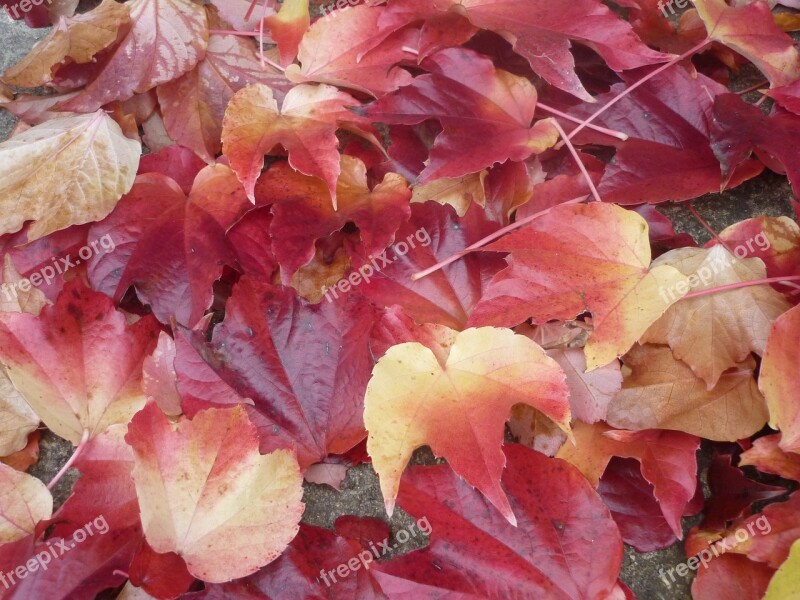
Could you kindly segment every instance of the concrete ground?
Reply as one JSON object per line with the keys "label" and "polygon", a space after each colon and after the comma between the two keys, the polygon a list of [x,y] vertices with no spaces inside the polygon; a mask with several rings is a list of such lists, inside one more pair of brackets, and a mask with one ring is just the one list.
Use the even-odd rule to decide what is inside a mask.
{"label": "concrete ground", "polygon": [[[745,218],[760,215],[794,215],[790,205],[791,191],[785,178],[771,173],[765,173],[737,188],[720,194],[711,194],[693,202],[696,209],[716,231]],[[303,521],[330,528],[338,516],[345,514],[381,517],[385,515],[377,478],[369,464],[350,469],[340,493],[327,486],[306,484],[304,500],[307,506]],[[659,578],[658,571],[660,567],[669,568],[686,560],[680,542],[664,550],[640,554],[627,546],[621,578],[635,593],[640,600],[689,600],[690,577],[669,587]],[[47,34],[47,29],[31,30],[21,23],[13,22],[0,14],[0,70],[4,70],[22,57],[36,41]],[[71,455],[71,445],[48,432],[42,437],[40,461],[29,472],[48,482]],[[678,231],[690,233],[700,244],[709,240],[709,234],[682,205],[663,205],[658,208],[672,219]],[[78,473],[73,472],[73,476],[64,478],[54,490],[57,506],[66,499]],[[0,110],[0,140],[6,140],[16,120],[8,113]],[[390,523],[394,532],[409,525],[411,519],[398,510]],[[433,459],[429,452],[421,451],[414,457],[425,464]],[[761,79],[745,76],[737,87],[742,88]],[[695,519],[686,521],[687,528],[695,523]]]}

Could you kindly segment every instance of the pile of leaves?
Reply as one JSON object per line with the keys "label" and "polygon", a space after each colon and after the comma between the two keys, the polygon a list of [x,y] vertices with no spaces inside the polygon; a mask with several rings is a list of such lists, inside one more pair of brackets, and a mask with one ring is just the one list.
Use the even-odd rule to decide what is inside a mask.
{"label": "pile of leaves", "polygon": [[[730,226],[701,248],[653,207],[731,188],[768,170],[787,176],[794,194],[800,194],[800,55],[790,35],[798,16],[763,0],[697,0],[685,12],[657,0],[406,0],[310,7],[307,0],[250,6],[245,0],[107,0],[77,15],[74,0],[52,0],[17,15],[33,26],[54,25],[47,36],[2,76],[2,106],[20,120],[0,149],[0,457],[0,598],[480,598],[633,599],[619,577],[624,542],[644,553],[684,540],[688,559],[695,599],[788,600],[800,590],[800,343],[800,229],[791,215],[752,218]],[[351,466],[372,462],[389,516],[398,507],[429,527],[426,547],[404,553],[398,531],[391,560],[374,551],[390,533],[381,520],[344,515],[332,531],[303,523],[303,480],[338,487]],[[25,472],[37,461],[41,426],[77,446],[71,459],[48,486]],[[70,496],[55,512],[50,490],[69,467],[81,474]],[[742,69],[759,70],[764,82],[734,94],[731,82]],[[444,461],[406,468],[415,450],[427,446]],[[710,456],[706,494],[699,482],[697,454],[702,441]],[[685,537],[681,517],[703,514]]]}

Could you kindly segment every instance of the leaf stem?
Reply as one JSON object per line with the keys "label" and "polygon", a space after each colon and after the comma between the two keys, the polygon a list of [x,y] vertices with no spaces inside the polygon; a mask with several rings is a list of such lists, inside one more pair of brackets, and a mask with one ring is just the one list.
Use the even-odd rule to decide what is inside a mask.
{"label": "leaf stem", "polygon": [[655,69],[633,84],[611,100],[606,104],[580,123],[569,135],[571,139],[598,117],[634,90],[665,70],[700,51],[713,42],[709,38],[705,40],[675,58]]}
{"label": "leaf stem", "polygon": [[595,201],[602,202],[602,200],[593,182],[580,157],[566,133],[557,120],[553,119],[552,122],[575,160],[579,169],[587,182]]}
{"label": "leaf stem", "polygon": [[679,300],[684,300],[714,293],[736,289],[758,285],[773,283],[779,283],[800,280],[800,275],[788,276],[767,278],[733,283],[694,292],[685,295]]}
{"label": "leaf stem", "polygon": [[[536,107],[569,121],[579,124],[582,122],[580,118],[574,117],[555,108],[538,101]],[[625,133],[592,124],[588,124],[587,127],[596,131],[624,141],[630,137]]]}
{"label": "leaf stem", "polygon": [[47,485],[47,490],[52,490],[64,475],[71,467],[86,447],[89,440],[90,432],[88,429],[84,429],[83,432],[82,437],[73,454],[55,476]]}
{"label": "leaf stem", "polygon": [[733,252],[729,246],[720,238],[718,234],[701,216],[696,210],[691,202],[687,202],[687,208],[699,223],[711,234],[713,238],[729,252],[733,254]]}
{"label": "leaf stem", "polygon": [[502,236],[548,213],[556,206],[571,204],[577,204],[586,200],[589,196],[585,195],[553,206],[529,216],[514,222],[485,237],[464,249],[454,254],[448,258],[422,271],[416,273],[411,276],[412,282],[420,279],[454,262],[464,256],[476,250]]}

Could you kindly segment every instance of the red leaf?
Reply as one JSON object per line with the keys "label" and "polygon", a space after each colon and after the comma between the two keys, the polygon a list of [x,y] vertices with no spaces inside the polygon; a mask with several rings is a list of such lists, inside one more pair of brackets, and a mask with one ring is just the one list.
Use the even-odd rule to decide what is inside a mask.
{"label": "red leaf", "polygon": [[173,552],[162,554],[156,553],[143,538],[141,544],[133,558],[128,572],[130,582],[156,598],[165,599],[176,598],[188,590],[195,579],[188,571],[185,563],[181,557]]}
{"label": "red leaf", "polygon": [[[215,327],[211,342],[205,345],[196,339],[194,345],[218,376],[242,397],[252,399],[254,406],[247,411],[261,434],[261,452],[294,445],[302,468],[319,461],[329,454],[346,452],[365,437],[362,415],[364,394],[372,365],[367,341],[374,316],[368,304],[354,297],[350,302],[336,302],[311,305],[296,297],[291,289],[273,287],[244,277],[237,284],[226,308],[225,321]],[[181,378],[182,364],[176,361],[176,370]]]}
{"label": "red leaf", "polygon": [[142,302],[149,304],[157,318],[167,324],[173,316],[181,324],[194,325],[211,305],[213,298],[212,283],[222,275],[222,264],[235,265],[235,256],[224,232],[249,205],[243,190],[234,173],[223,164],[205,167],[197,176],[187,199],[175,181],[156,173],[138,176],[133,188],[119,203],[116,209],[108,218],[92,227],[90,237],[94,239],[109,235],[118,246],[115,252],[96,256],[89,266],[89,276],[94,288],[119,300],[132,284]]}
{"label": "red leaf", "polygon": [[519,516],[519,527],[512,527],[480,494],[456,476],[448,466],[414,467],[406,473],[398,501],[406,512],[426,518],[432,531],[430,546],[373,568],[378,571],[376,577],[382,588],[391,597],[401,594],[427,595],[475,598],[523,596],[550,600],[600,598],[614,587],[622,556],[622,544],[618,530],[600,499],[576,469],[558,459],[552,459],[518,445],[506,446],[507,466],[503,476],[503,483],[515,514]]}
{"label": "red leaf", "polygon": [[559,134],[548,119],[541,120],[532,125],[537,97],[536,88],[526,79],[496,69],[489,59],[469,50],[456,48],[442,51],[424,61],[421,66],[431,72],[418,77],[409,85],[367,107],[364,112],[376,121],[413,125],[428,119],[438,119],[444,130],[437,138],[430,155],[430,162],[420,176],[420,182],[427,182],[444,177],[459,177],[509,159],[520,162],[535,153],[541,153],[557,141]]}

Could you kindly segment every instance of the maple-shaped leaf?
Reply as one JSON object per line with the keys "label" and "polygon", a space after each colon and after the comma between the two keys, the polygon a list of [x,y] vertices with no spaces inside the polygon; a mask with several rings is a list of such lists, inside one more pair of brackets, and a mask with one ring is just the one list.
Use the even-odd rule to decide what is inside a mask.
{"label": "maple-shaped leaf", "polygon": [[24,58],[4,72],[2,76],[3,82],[20,87],[36,87],[52,81],[52,70],[68,59],[76,63],[85,63],[91,61],[95,54],[112,44],[116,40],[118,29],[125,27],[130,21],[128,5],[120,4],[112,0],[104,0],[97,8],[74,17],[59,19],[48,36],[38,42]]}
{"label": "maple-shaped leaf", "polygon": [[601,500],[577,471],[562,460],[549,458],[516,444],[505,446],[507,463],[502,482],[519,523],[518,527],[511,526],[481,494],[455,475],[448,465],[416,466],[408,471],[397,504],[414,516],[423,516],[430,524],[430,545],[426,548],[374,566],[375,577],[387,597],[490,598],[544,598],[555,600],[574,600],[606,597],[615,584],[622,557],[622,544],[618,530]]}
{"label": "maple-shaped leaf", "polygon": [[612,456],[637,459],[640,463],[642,476],[654,486],[654,494],[660,505],[662,512],[675,536],[682,540],[681,518],[688,503],[694,495],[697,487],[697,467],[696,452],[700,444],[699,438],[685,433],[673,431],[649,430],[634,432],[614,430],[601,422],[590,426],[579,421],[572,424],[576,445],[566,443],[556,455],[577,467],[596,488]]}
{"label": "maple-shaped leaf", "polygon": [[[221,148],[222,124],[227,104],[237,91],[252,83],[261,83],[267,85],[282,99],[284,93],[292,86],[276,69],[260,63],[256,50],[251,41],[240,36],[216,34],[210,34],[204,59],[183,76],[158,86],[157,92],[166,131],[178,143],[192,149],[207,162],[212,163]],[[210,27],[223,30],[228,26],[209,10],[208,16]]]}
{"label": "maple-shaped leaf", "polygon": [[378,97],[412,82],[411,74],[397,65],[405,58],[415,61],[414,46],[420,35],[411,29],[388,34],[378,27],[384,9],[365,6],[350,7],[336,10],[335,17],[317,20],[306,33],[300,43],[297,57],[301,65],[288,65],[286,72],[288,78],[298,83],[314,81],[356,90]]}
{"label": "maple-shaped leaf", "polygon": [[370,281],[359,286],[356,292],[366,297],[381,308],[399,304],[417,323],[437,323],[455,329],[463,329],[471,312],[484,293],[490,279],[502,266],[502,260],[495,256],[481,253],[472,253],[421,279],[413,280],[413,275],[446,259],[497,230],[500,226],[488,218],[484,210],[477,206],[472,206],[460,220],[452,207],[430,203],[412,204],[410,220],[401,226],[394,237],[399,242],[371,262],[379,272]]}
{"label": "maple-shaped leaf", "polygon": [[712,389],[707,389],[706,383],[693,373],[690,367],[673,356],[673,352],[665,346],[644,345],[634,347],[624,358],[625,365],[633,371],[624,381],[622,388],[608,406],[608,424],[623,429],[668,429],[682,431],[716,441],[733,441],[749,437],[763,427],[769,416],[764,398],[759,392],[753,374],[756,362],[750,356],[735,369],[722,374]]}
{"label": "maple-shaped leaf", "polygon": [[191,574],[206,581],[221,582],[249,575],[278,557],[297,532],[304,506],[302,502],[302,478],[293,452],[280,449],[264,456],[258,453],[258,434],[242,407],[201,410],[191,421],[184,419],[173,425],[155,404],[149,404],[131,421],[126,439],[136,454],[133,475],[141,510],[143,528],[148,544],[158,553],[175,552],[183,558]]}
{"label": "maple-shaped leaf", "polygon": [[411,193],[404,178],[394,173],[386,174],[381,182],[370,189],[367,180],[367,168],[361,160],[343,154],[341,158],[341,171],[337,183],[337,210],[332,207],[326,183],[318,178],[306,176],[294,170],[286,162],[274,164],[259,181],[258,193],[272,206],[273,217],[270,228],[274,251],[285,280],[289,280],[299,267],[309,262],[315,254],[315,241],[325,237],[351,223],[358,227],[362,246],[358,250],[364,257],[378,255],[395,239],[395,232],[410,215],[409,201]]}
{"label": "maple-shaped leaf", "polygon": [[800,390],[795,382],[797,370],[800,365],[800,346],[796,343],[800,332],[800,307],[794,307],[776,320],[772,327],[763,356],[758,385],[766,400],[769,409],[770,426],[781,431],[780,449],[800,454]]}
{"label": "maple-shaped leaf", "polygon": [[6,544],[20,540],[34,533],[37,523],[52,516],[53,498],[43,483],[38,479],[4,464],[0,463],[0,512],[0,545]]}
{"label": "maple-shaped leaf", "polygon": [[756,2],[737,7],[730,7],[722,0],[695,0],[694,5],[708,32],[709,39],[722,43],[741,54],[754,63],[769,80],[772,87],[785,85],[800,78],[800,56],[791,37],[780,29],[774,22],[772,13],[766,3]]}
{"label": "maple-shaped leaf", "polygon": [[678,270],[667,265],[650,267],[650,248],[647,223],[637,214],[614,205],[596,202],[586,205],[562,205],[483,249],[491,251],[509,251],[508,267],[495,276],[470,319],[470,325],[514,326],[532,317],[535,323],[571,319],[587,310],[592,312],[594,330],[585,347],[587,366],[590,370],[609,363],[630,349],[651,324],[658,319],[676,298],[665,300],[658,292],[662,289],[670,289],[687,280]]}
{"label": "maple-shaped leaf", "polygon": [[44,308],[38,317],[25,313],[0,313],[0,359],[10,380],[48,427],[59,436],[78,445],[86,429],[93,438],[111,425],[127,422],[146,400],[140,386],[142,362],[156,344],[157,324],[152,317],[146,317],[131,325],[127,325],[125,315],[115,310],[113,301],[106,296],[84,288],[80,278],[65,286],[55,305]]}
{"label": "maple-shaped leaf", "polygon": [[783,478],[800,482],[800,454],[784,451],[780,446],[782,437],[780,433],[761,437],[754,441],[752,447],[741,454],[738,463],[740,467],[750,465],[765,473],[776,474]]}
{"label": "maple-shaped leaf", "polygon": [[138,176],[132,189],[120,202],[114,212],[103,221],[92,226],[89,235],[91,239],[101,239],[106,236],[115,242],[115,252],[94,255],[87,270],[93,288],[119,300],[132,285],[140,299],[151,306],[154,315],[165,324],[173,317],[180,323],[192,327],[213,302],[213,282],[220,278],[224,264],[235,265],[235,254],[224,232],[250,205],[236,176],[229,167],[219,164],[206,167],[197,176],[188,198],[173,180],[156,172]]}
{"label": "maple-shaped leaf", "polygon": [[460,177],[508,160],[521,161],[554,145],[559,135],[551,120],[543,118],[532,125],[537,101],[536,87],[525,78],[495,68],[490,60],[473,51],[461,48],[442,50],[424,61],[421,66],[430,72],[414,79],[412,83],[366,107],[363,112],[375,121],[411,125],[430,119],[437,119],[443,128],[431,150],[429,163],[419,177],[420,184],[444,177]]}
{"label": "maple-shaped leaf", "polygon": [[499,482],[505,459],[500,448],[505,424],[512,406],[519,403],[535,407],[568,432],[570,415],[567,388],[561,368],[534,342],[509,330],[487,327],[466,330],[456,335],[449,348],[442,348],[438,354],[416,341],[392,346],[377,363],[366,391],[364,421],[368,433],[368,451],[378,474],[387,512],[392,514],[403,470],[415,449],[428,444],[436,455],[445,457],[455,471],[483,493],[511,523],[516,523],[512,508]]}
{"label": "maple-shaped leaf", "polygon": [[515,51],[525,57],[534,71],[549,83],[588,102],[594,102],[575,72],[575,60],[570,51],[571,42],[582,44],[597,52],[614,71],[621,71],[666,61],[671,57],[650,49],[639,39],[628,24],[598,0],[436,0],[436,5],[443,9],[455,10],[467,16],[471,23],[480,28],[495,31],[511,43]]}
{"label": "maple-shaped leaf", "polygon": [[279,50],[282,65],[286,66],[293,62],[297,54],[299,46],[310,24],[309,5],[308,0],[285,0],[277,13],[266,18],[264,22]]}
{"label": "maple-shaped leaf", "polygon": [[306,175],[319,177],[326,183],[335,207],[336,203],[336,182],[340,172],[340,163],[336,133],[340,121],[365,121],[346,110],[346,106],[359,104],[352,96],[329,85],[297,85],[287,93],[279,110],[273,90],[262,84],[251,84],[237,92],[230,101],[225,112],[222,134],[223,151],[242,182],[250,199],[254,201],[254,188],[264,163],[264,156],[280,144],[288,153],[290,166]]}
{"label": "maple-shaped leaf", "polygon": [[747,104],[736,94],[725,94],[715,98],[712,134],[712,147],[721,164],[723,174],[727,179],[734,168],[745,160],[754,152],[768,167],[777,172],[786,174],[796,195],[800,193],[800,157],[796,151],[795,144],[800,131],[800,116],[788,113],[778,113],[768,117],[764,115],[758,107]]}
{"label": "maple-shaped leaf", "polygon": [[[669,344],[676,358],[685,362],[707,385],[709,390],[715,386],[723,372],[747,359],[751,352],[763,355],[770,328],[777,317],[791,307],[781,294],[767,285],[740,288],[683,300],[675,304],[640,337],[643,343]],[[688,284],[665,286],[658,291],[663,297],[671,301],[681,296],[690,288],[695,291],[760,279],[766,276],[764,264],[760,259],[740,259],[721,245],[710,249],[680,248],[667,252],[653,262],[654,267],[672,266],[688,278]]]}
{"label": "maple-shaped leaf", "polygon": [[[363,400],[372,362],[368,344],[374,313],[367,302],[355,297],[348,301],[328,302],[312,305],[297,297],[292,289],[275,287],[246,276],[239,280],[226,306],[225,320],[215,327],[210,343],[205,343],[200,335],[193,338],[195,348],[212,369],[203,371],[189,356],[185,359],[179,342],[175,366],[182,396],[186,399],[185,384],[189,384],[195,399],[191,407],[184,401],[184,413],[193,414],[199,407],[218,405],[231,400],[231,389],[238,393],[239,401],[249,398],[253,405],[247,411],[262,437],[262,451],[294,446],[302,468],[320,461],[328,455],[346,452],[364,438]],[[211,373],[219,379],[211,389],[207,382],[197,390],[191,380],[207,379]],[[220,391],[220,379],[228,388]]]}
{"label": "maple-shaped leaf", "polygon": [[177,78],[191,70],[204,57],[208,39],[208,24],[204,7],[190,0],[134,0],[129,4],[131,25],[119,42],[103,59],[100,72],[78,95],[61,103],[58,109],[79,112],[91,112],[112,101],[126,100],[134,96]]}
{"label": "maple-shaped leaf", "polygon": [[35,221],[28,229],[28,241],[32,241],[60,229],[101,219],[111,212],[119,198],[132,187],[141,151],[140,142],[125,137],[117,123],[102,111],[94,113],[51,120],[27,130],[0,144],[0,163],[4,164],[0,183],[0,234],[18,231],[28,219]]}

